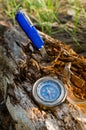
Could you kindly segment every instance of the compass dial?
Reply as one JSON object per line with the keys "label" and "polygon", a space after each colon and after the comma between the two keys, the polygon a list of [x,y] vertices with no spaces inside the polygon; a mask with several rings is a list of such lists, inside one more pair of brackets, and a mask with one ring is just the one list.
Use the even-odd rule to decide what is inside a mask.
{"label": "compass dial", "polygon": [[51,108],[56,106],[60,104],[65,100],[66,96],[66,90],[62,82],[58,79],[51,77],[47,77],[49,76],[41,78],[40,79],[36,81],[33,87],[32,93],[33,95],[33,97],[38,104],[45,109],[47,108]]}
{"label": "compass dial", "polygon": [[60,86],[56,83],[50,80],[46,81],[45,81],[39,84],[37,89],[38,95],[41,99],[48,102],[49,100],[50,102],[54,101],[60,96],[61,90]]}

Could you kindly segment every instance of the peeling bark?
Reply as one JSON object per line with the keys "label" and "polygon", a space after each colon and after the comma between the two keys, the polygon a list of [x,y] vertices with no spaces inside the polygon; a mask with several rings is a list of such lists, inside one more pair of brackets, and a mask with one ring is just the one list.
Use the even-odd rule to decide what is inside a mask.
{"label": "peeling bark", "polygon": [[[77,91],[80,86],[81,87],[83,88],[79,90],[81,91],[84,87],[85,89],[84,84],[86,83],[85,79],[83,75],[86,70],[86,59],[78,55],[70,48],[63,43],[48,36],[40,32],[40,33],[43,38],[45,42],[45,47],[49,56],[51,57],[48,62],[43,60],[39,52],[39,51],[32,47],[31,43],[27,38],[23,32],[13,27],[6,32],[4,37],[5,41],[2,42],[5,43],[0,45],[0,78],[0,91],[1,91],[8,110],[14,121],[15,126],[16,130],[70,130],[85,130],[86,128],[86,124],[85,126],[86,119],[82,116],[80,108],[78,108],[77,105],[70,104],[73,102],[70,102],[69,90],[70,90],[72,94],[74,90],[77,90],[73,87],[78,86]],[[32,97],[32,88],[35,81],[41,77],[45,76],[47,75],[54,76],[59,78],[59,79],[63,81],[64,84],[68,91],[68,95],[66,101],[62,104],[51,110],[44,110],[38,106],[35,102]],[[78,98],[82,100],[82,99],[86,100],[86,96],[84,92],[86,90],[82,90],[82,95],[78,94],[78,97],[74,91],[74,93]],[[76,79],[77,77],[82,80],[81,80],[79,84]],[[80,74],[82,75],[78,75],[78,71]],[[83,120],[79,119],[83,118]],[[75,80],[76,82],[73,81]]]}

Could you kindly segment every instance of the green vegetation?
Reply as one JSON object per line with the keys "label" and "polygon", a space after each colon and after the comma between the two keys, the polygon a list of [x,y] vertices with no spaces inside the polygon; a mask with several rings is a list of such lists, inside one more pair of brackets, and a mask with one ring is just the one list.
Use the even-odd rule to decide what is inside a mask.
{"label": "green vegetation", "polygon": [[[65,29],[72,38],[76,44],[80,46],[80,45],[76,37],[76,35],[78,27],[80,17],[80,13],[82,10],[82,8],[80,4],[79,0],[74,0],[72,4],[71,0],[68,0],[68,4],[69,8],[71,8],[73,12],[74,26],[73,30],[71,32],[67,30],[69,29]],[[72,6],[71,7],[71,5],[72,5]]]}
{"label": "green vegetation", "polygon": [[34,25],[38,26],[42,31],[48,33],[50,36],[53,33],[53,34],[58,33],[60,32],[60,34],[62,30],[64,30],[71,36],[75,43],[77,43],[79,46],[78,40],[77,42],[76,35],[78,26],[80,17],[81,12],[82,13],[86,20],[86,12],[82,5],[80,4],[79,0],[67,0],[67,2],[66,3],[68,8],[66,10],[70,8],[73,9],[73,14],[74,12],[73,18],[74,22],[73,20],[74,27],[72,31],[68,30],[68,28],[65,24],[61,29],[56,31],[56,32],[52,32],[52,27],[53,23],[57,22],[60,26],[61,25],[60,21],[58,17],[58,14],[61,9],[61,5],[62,1],[56,0],[0,0],[0,3],[4,3],[3,4],[5,8],[4,10],[3,10],[6,15],[7,16],[13,19],[14,25],[15,23],[15,15],[16,11],[20,8],[18,7],[22,7],[32,19],[34,23]]}
{"label": "green vegetation", "polygon": [[21,4],[17,4],[16,0],[4,0],[4,6],[7,8],[4,10],[7,16],[13,19],[14,24],[15,22],[15,13],[19,7],[20,5]]}
{"label": "green vegetation", "polygon": [[29,0],[31,1],[27,0],[22,0],[24,1],[20,0],[22,1],[18,0],[4,0],[5,8],[6,6],[5,12],[9,17],[13,19],[13,20],[15,24],[15,14],[19,7],[21,7],[25,9],[27,11],[28,15],[33,16],[35,19],[36,20],[34,24],[38,24],[38,26],[40,26],[42,30],[42,31],[46,30],[46,32],[50,34],[51,32],[51,26],[52,28],[51,24],[55,21],[59,22],[57,21],[59,21],[57,18],[57,13],[59,8],[59,4],[58,0],[57,1],[55,0],[51,1],[53,0]]}

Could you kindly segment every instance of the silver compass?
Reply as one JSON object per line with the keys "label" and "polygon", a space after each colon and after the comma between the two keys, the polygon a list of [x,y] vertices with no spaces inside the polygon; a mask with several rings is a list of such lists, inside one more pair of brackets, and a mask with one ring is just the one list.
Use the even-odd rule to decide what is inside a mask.
{"label": "silver compass", "polygon": [[51,108],[56,106],[60,104],[65,100],[66,96],[66,90],[62,82],[58,79],[51,77],[47,77],[49,76],[38,79],[35,83],[33,87],[32,93],[35,100],[38,104],[44,108]]}

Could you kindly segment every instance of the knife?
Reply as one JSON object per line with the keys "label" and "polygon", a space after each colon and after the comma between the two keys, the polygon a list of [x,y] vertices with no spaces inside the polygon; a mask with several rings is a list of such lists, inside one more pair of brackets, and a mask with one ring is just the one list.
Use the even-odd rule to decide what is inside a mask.
{"label": "knife", "polygon": [[28,16],[21,10],[19,10],[16,14],[15,18],[18,23],[24,32],[26,33],[27,37],[31,40],[33,45],[39,50],[43,58],[46,58],[47,57],[47,53],[44,46],[44,42],[37,30],[33,24]]}

